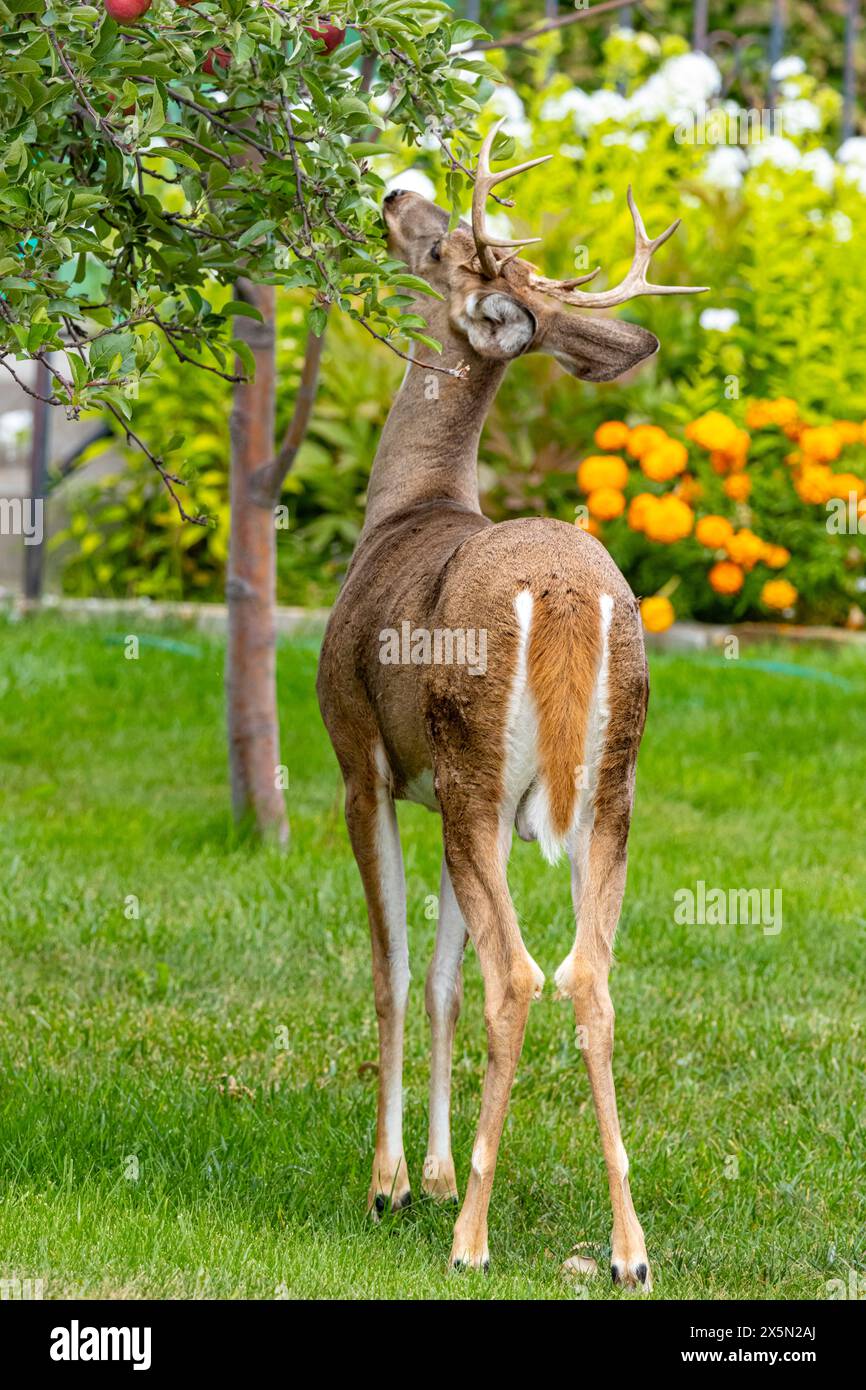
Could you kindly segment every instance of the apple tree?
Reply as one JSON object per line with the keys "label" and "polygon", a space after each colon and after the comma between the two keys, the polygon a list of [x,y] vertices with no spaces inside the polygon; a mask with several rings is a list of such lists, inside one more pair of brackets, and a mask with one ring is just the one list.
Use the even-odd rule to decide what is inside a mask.
{"label": "apple tree", "polygon": [[[425,138],[441,149],[456,205],[475,139],[473,123],[484,87],[497,73],[461,50],[480,32],[437,0],[330,0],[326,12],[319,0],[113,0],[94,5],[45,0],[0,0],[0,367],[17,378],[22,359],[40,363],[38,395],[72,416],[97,409],[146,454],[176,503],[179,525],[208,525],[208,518],[186,514],[183,479],[196,460],[185,453],[182,418],[171,438],[146,440],[135,427],[138,391],[158,389],[160,356],[167,353],[233,382],[232,525],[227,593],[230,615],[227,673],[230,760],[235,813],[281,841],[288,836],[279,767],[274,666],[274,504],[302,432],[328,312],[342,310],[403,355],[415,340],[434,366],[436,350],[410,300],[423,285],[387,254],[379,214],[383,185],[375,166],[383,130],[413,144]],[[274,441],[274,294],[279,286],[301,288],[309,294],[309,359],[290,435],[278,451]]]}

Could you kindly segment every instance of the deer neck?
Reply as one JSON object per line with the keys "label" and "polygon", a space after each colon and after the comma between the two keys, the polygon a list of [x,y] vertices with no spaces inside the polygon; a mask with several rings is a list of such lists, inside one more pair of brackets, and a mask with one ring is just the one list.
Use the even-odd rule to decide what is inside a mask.
{"label": "deer neck", "polygon": [[[418,345],[414,355],[421,360],[410,364],[384,427],[372,470],[367,495],[366,530],[414,503],[440,499],[458,503],[480,513],[477,474],[478,447],[484,422],[507,365],[479,357],[450,327],[445,306],[425,300],[423,308],[431,334],[442,344],[442,356]],[[454,368],[463,362],[470,369],[462,380],[424,366],[423,362],[435,362],[437,366]]]}

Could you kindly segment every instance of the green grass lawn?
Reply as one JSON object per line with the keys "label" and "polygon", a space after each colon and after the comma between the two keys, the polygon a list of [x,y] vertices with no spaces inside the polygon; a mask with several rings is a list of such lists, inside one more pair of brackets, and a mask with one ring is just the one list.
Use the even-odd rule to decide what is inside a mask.
{"label": "green grass lawn", "polygon": [[[228,830],[220,643],[182,635],[178,650],[142,643],[139,661],[125,660],[121,632],[45,619],[0,626],[0,1264],[4,1277],[43,1278],[45,1296],[508,1298],[623,1298],[604,1273],[583,1287],[563,1281],[557,1267],[576,1242],[589,1242],[603,1265],[611,1227],[604,1166],[570,1008],[546,995],[533,1009],[500,1157],[491,1213],[491,1275],[447,1275],[453,1212],[419,1198],[425,1140],[428,1036],[422,988],[434,927],[424,908],[439,886],[439,822],[420,808],[402,807],[413,975],[406,1065],[407,1155],[417,1201],[376,1228],[364,1216],[374,1125],[376,1037],[364,903],[342,820],[337,771],[314,703],[315,642],[286,643],[279,651],[283,754],[290,769],[293,845],[288,856],[234,842]],[[866,666],[860,654],[775,649],[732,661],[716,655],[658,655],[639,775],[628,884],[612,986],[617,1013],[616,1078],[635,1203],[646,1233],[657,1298],[824,1297],[826,1281],[864,1268],[864,786],[866,782]],[[510,878],[528,946],[549,979],[572,943],[566,867],[547,869],[535,847],[516,843]],[[784,922],[777,936],[754,926],[676,925],[673,893],[702,879],[708,886],[782,889]],[[477,963],[470,954],[455,1066],[455,1159],[465,1185],[486,1051]]]}

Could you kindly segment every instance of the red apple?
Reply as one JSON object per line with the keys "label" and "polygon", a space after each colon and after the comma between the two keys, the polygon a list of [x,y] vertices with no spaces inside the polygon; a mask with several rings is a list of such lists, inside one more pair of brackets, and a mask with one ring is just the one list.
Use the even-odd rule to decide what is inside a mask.
{"label": "red apple", "polygon": [[320,18],[318,22],[321,27],[316,29],[304,25],[306,31],[311,37],[321,39],[324,44],[324,52],[330,54],[345,40],[346,29],[337,27],[326,20]]}
{"label": "red apple", "polygon": [[232,59],[231,53],[226,49],[222,47],[219,47],[210,49],[202,65],[202,71],[211,76],[217,76],[215,64],[225,70],[231,65]]}
{"label": "red apple", "polygon": [[153,0],[105,0],[105,8],[108,14],[119,23],[133,23],[143,16],[150,7]]}

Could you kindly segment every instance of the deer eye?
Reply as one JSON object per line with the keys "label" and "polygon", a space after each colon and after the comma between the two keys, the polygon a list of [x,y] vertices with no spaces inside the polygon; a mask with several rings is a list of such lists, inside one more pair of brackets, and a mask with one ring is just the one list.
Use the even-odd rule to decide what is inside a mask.
{"label": "deer eye", "polygon": [[439,240],[431,247],[430,254],[431,259],[437,262],[441,260],[441,240]]}

